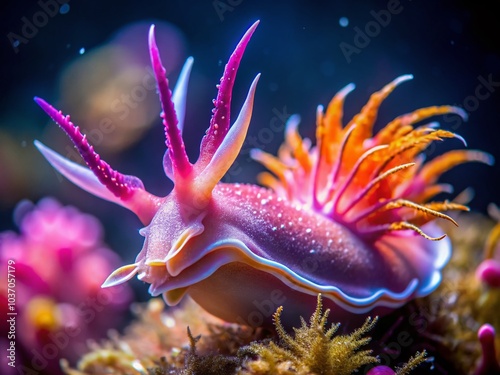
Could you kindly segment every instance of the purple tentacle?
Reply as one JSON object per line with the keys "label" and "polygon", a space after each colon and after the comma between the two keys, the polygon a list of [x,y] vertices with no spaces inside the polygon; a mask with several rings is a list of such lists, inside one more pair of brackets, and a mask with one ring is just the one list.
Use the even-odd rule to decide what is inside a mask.
{"label": "purple tentacle", "polygon": [[160,99],[163,111],[161,115],[165,129],[166,144],[172,164],[174,177],[179,176],[183,178],[187,177],[191,172],[192,166],[187,156],[181,132],[178,127],[178,120],[172,99],[172,93],[169,87],[168,80],[166,77],[166,72],[162,64],[155,38],[154,31],[154,25],[152,25],[149,34],[149,45],[151,61],[157,82]]}
{"label": "purple tentacle", "polygon": [[233,87],[237,71],[244,52],[249,41],[260,21],[256,21],[246,32],[236,47],[229,59],[225,67],[224,72],[219,84],[217,97],[214,101],[214,106],[213,113],[208,130],[201,143],[200,150],[200,156],[196,166],[202,168],[209,163],[213,155],[222,142],[228,131],[230,126],[230,111]]}
{"label": "purple tentacle", "polygon": [[69,115],[65,116],[41,98],[35,97],[34,100],[66,133],[74,144],[85,162],[89,168],[103,185],[116,196],[124,200],[130,197],[136,189],[144,189],[142,182],[136,177],[124,175],[113,169],[95,152],[93,147],[88,142],[85,135],[80,132],[79,128],[72,123]]}

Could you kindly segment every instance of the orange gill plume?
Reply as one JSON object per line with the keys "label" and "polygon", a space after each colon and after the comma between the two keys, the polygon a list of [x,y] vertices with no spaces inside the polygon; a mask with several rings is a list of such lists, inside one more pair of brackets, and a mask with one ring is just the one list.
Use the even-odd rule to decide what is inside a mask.
{"label": "orange gill plume", "polygon": [[441,192],[452,193],[451,185],[435,183],[441,174],[460,163],[475,161],[490,164],[494,161],[488,153],[472,150],[453,150],[425,163],[422,153],[430,143],[448,138],[458,138],[465,143],[461,137],[449,131],[437,128],[436,122],[414,127],[416,123],[437,115],[454,114],[466,119],[467,115],[461,108],[452,106],[433,106],[419,109],[397,117],[375,134],[373,130],[380,105],[399,84],[413,78],[410,74],[399,77],[372,95],[365,106],[343,127],[342,123],[344,99],[354,88],[353,84],[347,85],[333,97],[325,113],[322,106],[317,108],[316,127],[317,146],[312,147],[310,139],[302,139],[297,130],[300,118],[295,115],[288,120],[285,135],[285,140],[276,157],[259,150],[252,150],[252,157],[268,168],[275,176],[265,171],[259,175],[259,182],[289,200],[299,202],[343,225],[362,237],[375,239],[392,231],[410,230],[430,240],[444,239],[444,234],[435,237],[427,235],[420,227],[436,218],[442,218],[457,224],[452,218],[443,212],[449,210],[468,210],[467,206],[447,201],[428,201]]}
{"label": "orange gill plume", "polygon": [[271,189],[249,184],[228,184],[219,181],[231,166],[241,149],[250,123],[258,76],[253,81],[236,120],[230,124],[231,97],[237,70],[245,49],[257,25],[257,21],[245,33],[229,59],[220,82],[209,127],[201,142],[199,159],[192,164],[186,154],[182,135],[187,85],[192,59],[188,59],[172,94],[151,28],[149,37],[151,58],[162,106],[167,148],[163,162],[164,173],[175,183],[169,195],[160,198],[148,192],[138,177],[121,174],[103,161],[70,119],[41,99],[34,99],[68,135],[82,155],[88,168],[73,163],[36,141],[36,146],[55,168],[80,187],[102,198],[121,205],[137,214],[145,226],[139,233],[145,237],[144,244],[134,263],[117,269],[104,282],[103,287],[116,286],[135,276],[149,284],[151,295],[162,295],[168,305],[175,305],[187,294],[208,311],[223,319],[255,326],[272,325],[272,314],[279,305],[285,306],[282,322],[295,327],[299,315],[308,316],[316,304],[318,292],[322,294],[336,321],[354,322],[353,317],[378,314],[399,307],[411,299],[429,294],[440,284],[442,270],[451,255],[451,244],[431,220],[438,218],[454,221],[443,212],[450,210],[466,210],[466,206],[447,201],[429,202],[440,192],[452,192],[449,185],[437,183],[438,176],[453,166],[470,160],[492,164],[492,157],[479,151],[452,151],[425,163],[422,153],[431,142],[458,136],[431,123],[424,125],[417,124],[436,115],[455,114],[466,118],[462,109],[450,106],[427,107],[398,117],[374,134],[374,126],[380,104],[400,83],[411,79],[410,75],[401,76],[374,94],[358,114],[343,127],[342,121],[344,99],[355,85],[349,84],[333,98],[325,112],[321,106],[317,110],[316,146],[298,134],[299,116],[292,116],[287,123],[285,140],[276,157],[254,149],[250,155],[270,169],[259,177],[261,183]]}

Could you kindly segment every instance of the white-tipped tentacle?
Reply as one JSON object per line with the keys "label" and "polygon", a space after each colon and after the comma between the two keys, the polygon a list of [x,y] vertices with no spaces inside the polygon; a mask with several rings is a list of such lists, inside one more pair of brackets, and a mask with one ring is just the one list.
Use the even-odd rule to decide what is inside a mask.
{"label": "white-tipped tentacle", "polygon": [[184,124],[186,109],[186,101],[188,84],[191,71],[193,65],[194,59],[193,57],[188,57],[181,71],[176,84],[173,92],[172,99],[177,116],[178,120],[178,127],[182,135]]}
{"label": "white-tipped tentacle", "polygon": [[229,130],[227,134],[210,161],[203,171],[197,178],[195,183],[203,190],[211,192],[213,188],[220,180],[232,165],[239,153],[244,142],[251,119],[256,88],[260,75],[259,73],[253,81],[241,110],[235,122]]}

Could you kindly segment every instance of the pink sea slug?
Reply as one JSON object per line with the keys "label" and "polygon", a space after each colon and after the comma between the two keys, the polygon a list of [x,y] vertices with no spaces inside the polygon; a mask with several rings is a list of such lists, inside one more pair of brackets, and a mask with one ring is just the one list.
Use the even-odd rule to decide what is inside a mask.
{"label": "pink sea slug", "polygon": [[199,158],[194,164],[188,160],[182,136],[187,82],[193,59],[187,60],[172,94],[161,62],[152,27],[149,36],[151,60],[158,84],[167,149],[163,162],[165,174],[174,182],[174,189],[164,198],[147,192],[139,178],[120,174],[101,159],[70,119],[38,97],[34,100],[69,136],[86,162],[88,169],[71,162],[37,141],[36,146],[57,170],[83,189],[134,211],[145,226],[140,232],[145,238],[144,245],[133,264],[121,267],[109,276],[102,286],[108,287],[120,284],[135,276],[150,284],[151,295],[162,295],[168,305],[176,305],[187,293],[208,311],[226,320],[255,325],[270,325],[275,307],[285,305],[283,322],[296,325],[298,315],[308,316],[315,305],[318,293],[322,294],[336,321],[344,321],[355,314],[378,313],[399,307],[409,300],[430,294],[440,283],[442,269],[450,257],[451,243],[432,221],[436,218],[455,221],[442,212],[448,210],[467,210],[464,206],[447,201],[429,202],[437,193],[450,192],[451,186],[435,182],[444,171],[466,161],[492,162],[490,155],[477,151],[454,150],[425,163],[422,153],[431,142],[459,136],[438,128],[436,123],[414,126],[418,122],[437,115],[450,114],[467,117],[462,109],[451,106],[435,106],[419,109],[396,118],[375,134],[373,128],[381,102],[400,84],[410,79],[412,75],[403,75],[373,94],[358,114],[343,127],[342,120],[344,98],[355,86],[348,85],[335,95],[325,111],[320,105],[317,111],[316,145],[297,134],[298,116],[292,116],[286,125],[285,140],[276,157],[255,149],[251,155],[270,170],[259,177],[263,186],[221,183],[221,179],[238,156],[248,130],[259,75],[254,79],[237,119],[230,127],[231,96],[237,70],[245,48],[257,26],[257,21],[245,34],[229,59],[220,82],[209,127],[201,142]]}

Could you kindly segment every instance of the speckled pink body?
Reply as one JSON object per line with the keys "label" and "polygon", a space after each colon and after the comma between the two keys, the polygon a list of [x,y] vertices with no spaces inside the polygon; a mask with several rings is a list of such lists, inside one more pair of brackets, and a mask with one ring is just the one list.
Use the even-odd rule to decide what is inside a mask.
{"label": "speckled pink body", "polygon": [[[284,322],[297,323],[299,314],[308,314],[317,293],[322,292],[343,308],[333,308],[334,319],[345,321],[353,311],[360,313],[370,311],[375,305],[394,307],[418,293],[416,279],[425,282],[426,272],[406,269],[405,264],[416,262],[434,267],[437,251],[446,254],[447,241],[434,243],[428,254],[408,251],[405,255],[398,254],[398,249],[387,237],[376,245],[384,252],[376,251],[373,245],[364,242],[343,226],[301,205],[288,202],[270,190],[253,185],[220,183],[216,186],[209,204],[200,216],[193,214],[195,225],[202,224],[204,228],[201,233],[188,239],[180,251],[172,243],[172,239],[162,228],[172,228],[178,216],[173,214],[182,211],[174,194],[169,196],[149,225],[142,233],[146,238],[144,246],[136,261],[140,279],[151,284],[150,291],[153,295],[164,294],[168,303],[174,305],[185,293],[189,294],[208,311],[226,320],[254,325],[271,324],[272,314],[279,305],[286,304],[291,312],[283,317]],[[413,236],[406,239],[407,247],[420,246],[420,241],[428,241],[421,237]],[[166,267],[152,267],[147,264],[149,259],[166,259]],[[177,230],[184,231],[190,224],[182,223]],[[257,309],[264,302],[264,314]],[[164,249],[175,249],[166,255]],[[381,269],[394,271],[378,273]],[[431,277],[427,282],[431,285],[434,281]]]}
{"label": "speckled pink body", "polygon": [[287,123],[284,142],[276,157],[258,150],[252,150],[251,156],[270,170],[259,179],[267,188],[251,185],[219,183],[234,162],[243,144],[250,122],[258,75],[254,80],[236,121],[230,126],[231,95],[237,68],[258,21],[245,34],[228,61],[221,79],[210,125],[201,142],[199,159],[192,165],[186,154],[182,137],[188,76],[193,62],[190,57],[182,70],[175,91],[171,93],[151,28],[149,38],[151,58],[162,105],[167,149],[163,162],[165,174],[174,182],[174,190],[164,198],[148,194],[138,177],[122,175],[101,160],[69,118],[39,98],[34,99],[66,132],[78,148],[89,169],[71,162],[38,142],[36,146],[56,169],[76,184],[96,195],[132,210],[145,226],[140,232],[146,239],[135,263],[120,268],[110,275],[102,286],[110,287],[124,282],[135,276],[150,284],[151,295],[162,295],[169,305],[176,305],[186,293],[209,311],[226,320],[255,326],[270,325],[273,313],[280,304],[286,307],[282,319],[286,324],[297,325],[299,315],[309,315],[316,304],[318,293],[322,293],[335,321],[352,320],[352,315],[375,314],[401,306],[410,299],[428,294],[438,286],[441,278],[440,271],[450,257],[451,246],[431,220],[436,217],[454,221],[440,211],[467,208],[448,201],[426,203],[436,194],[450,190],[450,186],[435,183],[439,175],[450,168],[465,161],[491,162],[490,156],[476,151],[452,151],[427,163],[418,155],[432,141],[456,137],[453,133],[438,129],[433,123],[416,127],[412,124],[429,117],[449,113],[465,116],[462,109],[446,106],[424,108],[396,118],[374,136],[372,131],[380,104],[399,84],[410,79],[410,75],[401,76],[372,95],[363,109],[343,128],[342,123],[343,101],[354,85],[348,85],[333,98],[326,111],[320,105],[317,112],[317,145],[297,134],[298,116],[292,116]]}

